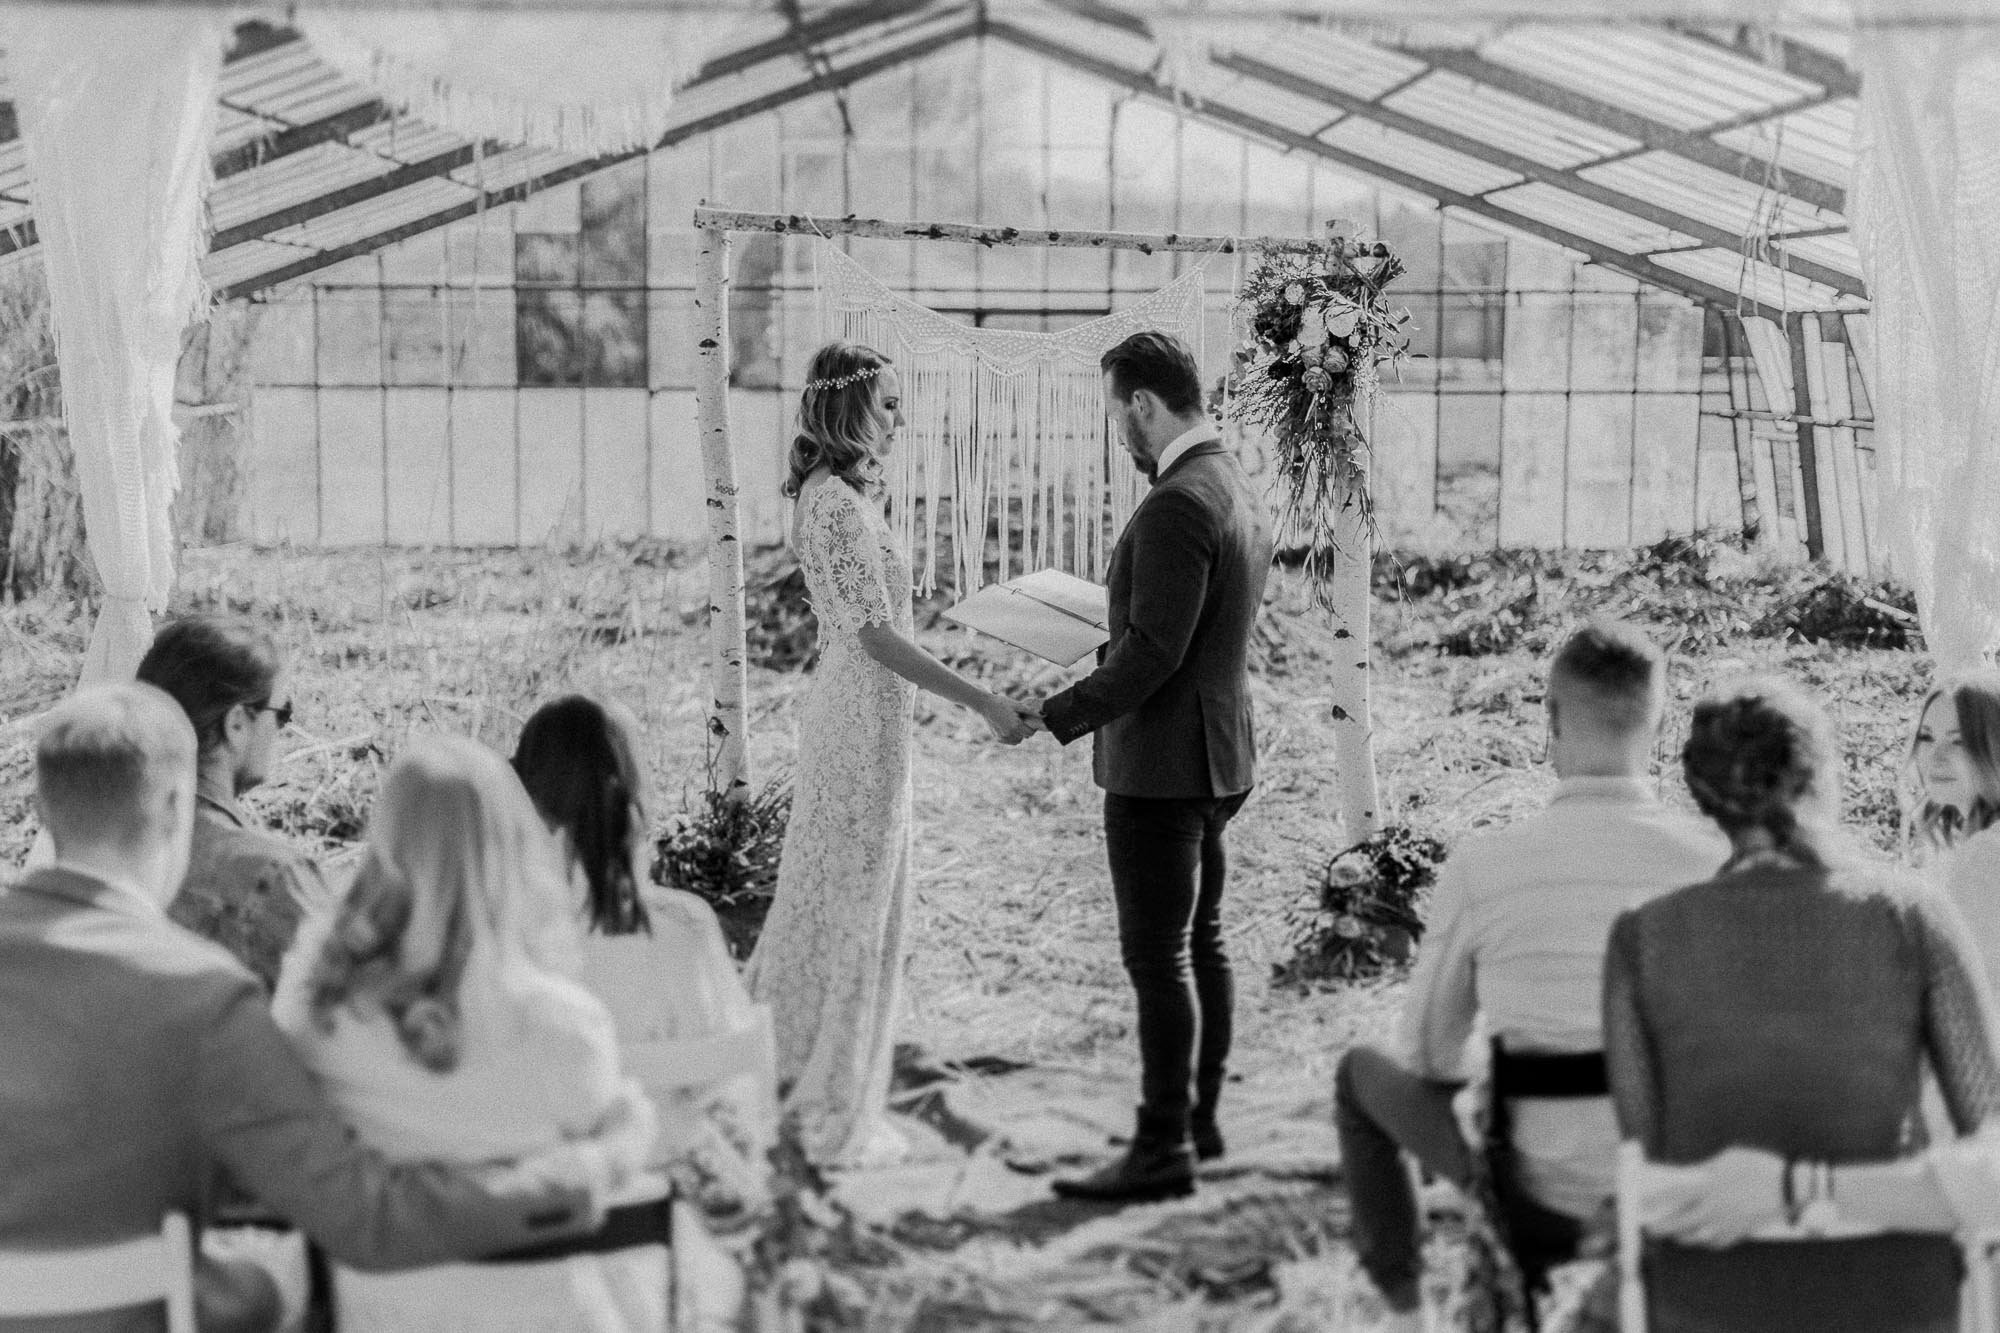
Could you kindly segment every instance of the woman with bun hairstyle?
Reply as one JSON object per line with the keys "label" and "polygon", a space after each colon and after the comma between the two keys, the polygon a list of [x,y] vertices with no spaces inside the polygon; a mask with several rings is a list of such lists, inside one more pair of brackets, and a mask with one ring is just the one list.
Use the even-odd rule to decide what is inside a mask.
{"label": "woman with bun hairstyle", "polygon": [[837,341],[815,353],[801,400],[784,492],[796,501],[791,535],[819,626],[821,656],[800,714],[793,798],[774,900],[747,970],[752,995],[772,1007],[783,1109],[809,1159],[825,1167],[885,1163],[901,1157],[905,1145],[886,1118],[909,883],[911,726],[915,692],[924,689],[978,713],[1001,743],[1015,744],[1032,734],[1031,709],[992,692],[946,667],[914,641],[910,564],[885,519],[882,467],[903,424],[902,387],[895,366],[874,349]]}
{"label": "woman with bun hairstyle", "polygon": [[[2000,1111],[2000,1078],[1990,1032],[1990,999],[1962,921],[1946,900],[1845,844],[1834,830],[1841,765],[1826,718],[1804,696],[1782,682],[1754,681],[1697,704],[1683,756],[1684,777],[1699,807],[1731,839],[1733,855],[1714,878],[1658,898],[1619,917],[1610,934],[1604,998],[1606,1057],[1621,1133],[1655,1163],[1690,1167],[1738,1146],[1808,1163],[1888,1162],[1916,1151],[1923,1074],[1934,1073],[1955,1131],[1969,1135]],[[1847,1333],[1944,1333],[1957,1327],[1961,1256],[1949,1236],[1889,1232],[1841,1238],[1721,1241],[1696,1234],[1646,1242],[1644,1279],[1651,1333],[1777,1333],[1840,1329]],[[1820,1191],[1809,1171],[1795,1181],[1799,1216]]]}

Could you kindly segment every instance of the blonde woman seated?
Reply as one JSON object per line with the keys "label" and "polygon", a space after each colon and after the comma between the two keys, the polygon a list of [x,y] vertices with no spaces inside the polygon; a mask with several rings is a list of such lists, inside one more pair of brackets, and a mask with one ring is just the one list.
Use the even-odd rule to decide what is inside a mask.
{"label": "blonde woman seated", "polygon": [[1919,851],[1935,858],[1940,879],[1968,922],[1989,976],[2000,977],[2000,701],[2000,671],[1988,669],[1965,673],[1930,691],[1919,711],[1908,762],[1921,791],[1912,823]]}
{"label": "blonde woman seated", "polygon": [[714,913],[699,896],[650,883],[648,829],[636,718],[621,706],[570,695],[539,708],[523,729],[512,764],[554,838],[567,870],[572,911],[585,930],[581,979],[606,1005],[626,1056],[673,1076],[669,1087],[634,1068],[661,1105],[662,1131],[655,1156],[712,1212],[740,1206],[761,1195],[767,1153],[774,1139],[775,1076],[767,1043],[757,1040],[769,1023],[740,978]]}
{"label": "blonde woman seated", "polygon": [[[392,1159],[480,1163],[513,1161],[587,1134],[623,1091],[612,1023],[602,1004],[564,974],[578,948],[564,880],[533,808],[503,760],[468,739],[432,738],[415,742],[386,775],[356,880],[330,921],[309,920],[281,972],[273,1014],[360,1138]],[[343,1333],[650,1330],[665,1328],[666,1254],[656,1245],[540,1263],[452,1265],[393,1275],[336,1270],[336,1299]]]}

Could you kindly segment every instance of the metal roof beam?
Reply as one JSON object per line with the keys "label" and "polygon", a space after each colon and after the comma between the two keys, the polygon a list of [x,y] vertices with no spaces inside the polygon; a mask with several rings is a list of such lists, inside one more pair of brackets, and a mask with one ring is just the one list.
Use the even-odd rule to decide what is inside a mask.
{"label": "metal roof beam", "polygon": [[[1782,319],[1783,312],[1752,298],[1677,273],[1625,252],[1363,157],[1228,106],[1214,98],[1186,106],[1189,114],[1290,147],[1403,189],[1586,255],[1594,262],[1662,290],[1674,292],[1701,303]],[[1176,106],[1175,93],[1147,72],[1133,70],[999,20],[989,20],[988,34],[1074,69]]]}
{"label": "metal roof beam", "polygon": [[[1707,246],[1740,249],[1747,237],[1655,203],[1587,180],[1573,171],[1555,168],[1524,156],[1246,56],[1218,51],[1210,58],[1217,66],[1309,99],[1321,101],[1357,116],[1616,210],[1700,240]],[[1866,295],[1865,285],[1858,277],[1825,265],[1789,258],[1779,265],[1800,276],[1851,295]]]}
{"label": "metal roof beam", "polygon": [[1576,118],[1588,121],[1642,143],[1648,149],[1672,153],[1763,187],[1772,179],[1782,179],[1784,192],[1807,203],[1832,212],[1845,214],[1845,188],[1783,167],[1748,152],[1726,147],[1700,134],[1681,131],[1626,108],[1462,50],[1415,46],[1396,48],[1470,80]]}
{"label": "metal roof beam", "polygon": [[[323,250],[279,268],[243,280],[215,293],[218,299],[239,299],[462,219],[486,209],[517,202],[538,191],[573,181],[643,155],[650,150],[641,148],[577,162],[498,190],[480,192],[478,197],[336,247]],[[654,148],[665,148],[812,95],[852,84],[879,72],[924,57],[973,36],[979,27],[975,18],[848,65],[672,128]]]}

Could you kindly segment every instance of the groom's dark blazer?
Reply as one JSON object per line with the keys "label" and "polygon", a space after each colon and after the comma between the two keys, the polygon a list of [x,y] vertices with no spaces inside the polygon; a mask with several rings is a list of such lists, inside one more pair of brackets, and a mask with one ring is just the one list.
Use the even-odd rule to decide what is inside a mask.
{"label": "groom's dark blazer", "polygon": [[1046,701],[1042,715],[1052,734],[1064,744],[1095,732],[1094,775],[1098,785],[1112,794],[1145,798],[1211,798],[1246,792],[1255,782],[1255,744],[1247,675],[1248,649],[1274,551],[1262,504],[1236,460],[1217,438],[1189,447],[1156,481],[1131,518],[1113,552],[1108,575],[1109,639],[1092,674]]}

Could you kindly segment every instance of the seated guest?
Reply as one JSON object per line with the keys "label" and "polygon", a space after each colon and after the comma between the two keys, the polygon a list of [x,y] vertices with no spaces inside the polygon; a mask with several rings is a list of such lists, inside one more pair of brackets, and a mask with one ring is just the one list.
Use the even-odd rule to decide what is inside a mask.
{"label": "seated guest", "polygon": [[[1949,901],[1862,857],[1833,831],[1841,769],[1826,719],[1805,697],[1780,682],[1753,682],[1698,704],[1683,755],[1684,776],[1699,806],[1730,838],[1733,854],[1717,875],[1622,915],[1612,929],[1604,978],[1606,1058],[1621,1130],[1654,1162],[1686,1166],[1738,1145],[1808,1162],[1892,1162],[1920,1142],[1920,1094],[1926,1067],[1935,1075],[1955,1131],[1969,1135],[2000,1111],[2000,1085],[1987,988],[1962,923]],[[1816,1241],[1758,1240],[1718,1250],[1654,1240],[1646,1252],[1645,1289],[1653,1333],[1777,1333],[1838,1328],[1846,1333],[1944,1333],[1957,1327],[1960,1253],[1946,1237],[1901,1233]]]}
{"label": "seated guest", "polygon": [[1986,669],[1965,673],[1932,690],[1923,701],[1908,761],[1922,792],[1913,823],[1922,850],[1939,856],[1942,881],[1968,922],[1990,978],[2000,978],[2000,832],[1993,827],[2000,821],[2000,671]]}
{"label": "seated guest", "polygon": [[[577,943],[567,885],[532,806],[503,760],[470,739],[435,737],[415,741],[386,773],[356,880],[332,916],[308,921],[282,971],[273,1014],[362,1141],[398,1161],[506,1162],[542,1153],[588,1133],[624,1093],[611,1020],[603,1005],[563,974],[574,966]],[[336,1270],[336,1300],[344,1333],[395,1329],[540,1331],[662,1328],[667,1284],[664,1251],[644,1246],[555,1262],[448,1266],[395,1275]]]}
{"label": "seated guest", "polygon": [[[698,1050],[701,1043],[745,1030],[757,1022],[756,1008],[740,978],[712,908],[693,893],[662,888],[650,882],[648,823],[637,751],[638,723],[624,707],[572,695],[543,706],[527,721],[512,764],[553,836],[568,874],[575,910],[585,929],[582,980],[609,1008],[621,1044]],[[767,1067],[735,1080],[763,1085],[690,1090],[681,1115],[664,1106],[660,1149],[668,1155],[712,1145],[718,1127],[754,1174],[776,1127],[758,1123],[776,1073]]]}
{"label": "seated guest", "polygon": [[1600,986],[1605,939],[1612,919],[1639,901],[1710,875],[1727,853],[1726,843],[1698,820],[1663,807],[1646,777],[1664,706],[1665,664],[1659,649],[1632,627],[1600,621],[1572,635],[1554,658],[1546,690],[1550,759],[1560,781],[1546,810],[1516,825],[1465,839],[1443,866],[1405,1007],[1399,1053],[1359,1046],[1341,1059],[1336,1078],[1336,1114],[1359,1261],[1392,1310],[1391,1328],[1422,1328],[1419,1219],[1404,1152],[1433,1173],[1464,1186],[1474,1164],[1451,1107],[1466,1078],[1465,1048],[1477,1015],[1507,1060],[1530,1078],[1538,1057],[1562,1057],[1561,1087],[1495,1079],[1511,1127],[1494,1175],[1508,1230],[1532,1290],[1543,1283],[1547,1266],[1573,1255],[1586,1220],[1613,1194],[1617,1137],[1600,1064]]}
{"label": "seated guest", "polygon": [[[650,1107],[627,1097],[598,1140],[567,1146],[507,1173],[479,1173],[413,1160],[396,1165],[358,1142],[275,1026],[257,980],[226,952],[167,920],[165,908],[183,878],[194,816],[196,736],[181,709],[152,686],[129,684],[84,690],[46,715],[35,746],[37,806],[57,859],[0,896],[0,1250],[58,1249],[110,1243],[157,1231],[168,1210],[206,1223],[217,1170],[306,1233],[338,1262],[360,1269],[392,1269],[520,1248],[590,1229],[610,1192],[623,1187],[650,1143]],[[275,1290],[262,1274],[202,1261],[196,1274],[203,1329],[264,1329],[277,1318]],[[128,1311],[62,1323],[76,1333],[159,1328],[158,1311]]]}
{"label": "seated guest", "polygon": [[269,635],[249,622],[191,615],[164,625],[138,667],[138,679],[166,691],[180,704],[194,726],[200,746],[195,827],[187,877],[169,908],[170,918],[229,949],[270,988],[303,914],[330,908],[331,897],[315,863],[285,839],[265,830],[236,801],[270,776],[278,734],[293,716],[280,654]]}

